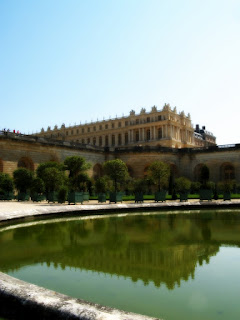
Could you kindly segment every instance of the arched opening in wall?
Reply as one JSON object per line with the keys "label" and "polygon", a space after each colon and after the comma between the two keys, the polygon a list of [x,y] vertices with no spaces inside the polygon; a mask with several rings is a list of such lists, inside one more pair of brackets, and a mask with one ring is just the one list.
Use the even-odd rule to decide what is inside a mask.
{"label": "arched opening in wall", "polygon": [[221,165],[220,170],[220,180],[223,181],[230,181],[235,179],[235,171],[234,166],[230,163],[225,163]]}
{"label": "arched opening in wall", "polygon": [[0,161],[0,172],[3,172],[3,162],[1,158]]}
{"label": "arched opening in wall", "polygon": [[32,159],[28,157],[22,157],[18,162],[18,168],[25,168],[29,170],[34,171],[34,165]]}
{"label": "arched opening in wall", "polygon": [[57,155],[54,154],[50,156],[50,160],[51,162],[55,162],[60,163],[59,159]]}
{"label": "arched opening in wall", "polygon": [[134,171],[132,167],[133,166],[131,166],[127,164],[128,172],[130,177],[134,177]]}
{"label": "arched opening in wall", "polygon": [[103,176],[104,175],[103,168],[101,164],[98,163],[94,165],[93,168],[93,177],[95,180]]}
{"label": "arched opening in wall", "polygon": [[202,162],[201,164],[196,165],[196,167],[194,169],[194,181],[199,182],[200,182],[201,178],[201,169],[203,166]]}

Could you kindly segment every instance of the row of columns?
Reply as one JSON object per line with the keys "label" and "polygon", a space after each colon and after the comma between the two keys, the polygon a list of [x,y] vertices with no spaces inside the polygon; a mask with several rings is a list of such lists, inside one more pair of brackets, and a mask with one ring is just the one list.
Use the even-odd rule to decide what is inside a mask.
{"label": "row of columns", "polygon": [[[169,139],[173,138],[174,139],[179,140],[184,143],[188,142],[191,143],[193,142],[193,136],[192,132],[186,129],[181,129],[177,127],[166,125],[160,127],[152,126],[148,128],[130,129],[128,131],[124,131],[120,133],[111,134],[111,133],[99,136],[89,138],[85,139],[84,143],[89,143],[93,145],[102,146],[125,146],[123,145],[139,142],[151,141],[161,139]],[[113,141],[113,135],[115,141]],[[157,130],[161,130],[160,132]]]}

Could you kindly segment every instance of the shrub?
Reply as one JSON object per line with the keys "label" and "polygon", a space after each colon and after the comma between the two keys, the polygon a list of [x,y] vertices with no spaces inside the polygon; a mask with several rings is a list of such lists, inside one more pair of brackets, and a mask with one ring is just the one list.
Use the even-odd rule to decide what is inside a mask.
{"label": "shrub", "polygon": [[9,174],[1,173],[0,174],[0,193],[4,194],[6,192],[13,192],[14,188],[14,183],[12,178]]}
{"label": "shrub", "polygon": [[184,177],[180,177],[175,180],[176,191],[179,192],[186,192],[190,190],[191,186],[191,181],[188,179]]}
{"label": "shrub", "polygon": [[25,168],[19,168],[13,172],[13,176],[14,182],[16,188],[19,192],[26,193],[31,188],[33,179],[33,172]]}

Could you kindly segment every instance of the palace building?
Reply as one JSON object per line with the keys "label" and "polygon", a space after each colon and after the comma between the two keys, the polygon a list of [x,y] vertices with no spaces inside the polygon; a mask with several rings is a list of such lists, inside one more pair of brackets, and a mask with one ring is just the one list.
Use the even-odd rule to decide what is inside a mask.
{"label": "palace building", "polygon": [[46,132],[43,128],[41,132],[36,134],[37,136],[54,140],[70,141],[74,143],[79,144],[100,147],[108,147],[112,149],[119,147],[146,146],[154,146],[174,148],[189,148],[204,147],[216,145],[216,139],[212,133],[206,131],[205,127],[199,128],[198,124],[194,130],[189,113],[186,117],[184,112],[177,113],[176,107],[172,110],[169,104],[165,104],[162,110],[158,110],[156,106],[152,107],[150,112],[146,112],[146,108],[142,108],[140,113],[136,114],[134,110],[131,110],[129,116],[77,125],[66,127],[64,123],[59,129],[56,125],[52,130],[49,126]]}

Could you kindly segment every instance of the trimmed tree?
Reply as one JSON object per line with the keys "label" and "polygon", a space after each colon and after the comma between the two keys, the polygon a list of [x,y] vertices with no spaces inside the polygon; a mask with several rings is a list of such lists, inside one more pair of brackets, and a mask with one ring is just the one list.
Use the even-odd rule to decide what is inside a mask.
{"label": "trimmed tree", "polygon": [[13,178],[16,189],[21,193],[27,193],[27,191],[31,189],[32,184],[33,180],[33,172],[25,168],[19,168],[13,172]]}
{"label": "trimmed tree", "polygon": [[14,183],[12,177],[8,174],[4,173],[0,173],[0,194],[8,193],[13,192],[14,188]]}
{"label": "trimmed tree", "polygon": [[127,166],[122,160],[118,159],[113,159],[115,160],[110,160],[105,162],[103,166],[104,171],[105,173],[113,182],[114,187],[114,191],[117,192],[117,187],[118,183],[123,183],[126,179],[128,176],[128,170]]}
{"label": "trimmed tree", "polygon": [[163,162],[159,161],[155,161],[149,166],[148,171],[148,175],[152,178],[154,182],[157,186],[157,190],[160,191],[163,185],[167,185],[170,174],[170,169],[169,165]]}

